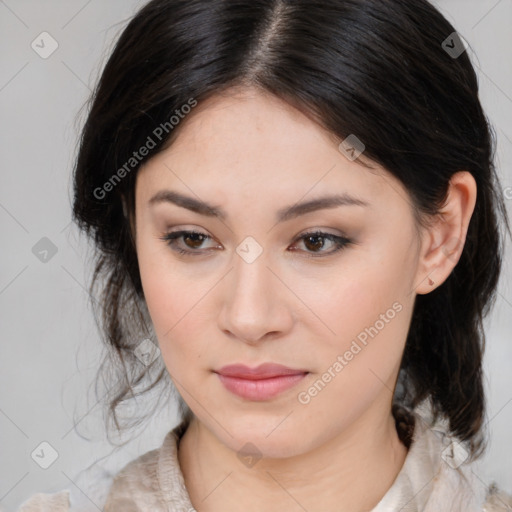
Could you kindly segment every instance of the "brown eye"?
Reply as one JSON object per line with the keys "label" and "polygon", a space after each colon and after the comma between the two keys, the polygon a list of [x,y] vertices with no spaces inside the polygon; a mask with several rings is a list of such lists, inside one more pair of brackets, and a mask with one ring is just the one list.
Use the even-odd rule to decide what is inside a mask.
{"label": "brown eye", "polygon": [[184,241],[189,240],[187,241],[191,241],[191,245],[190,245],[186,242],[185,243],[192,248],[196,249],[200,247],[206,237],[202,234],[192,232],[190,233],[182,236]]}
{"label": "brown eye", "polygon": [[[302,252],[309,253],[313,257],[321,257],[330,255],[342,249],[353,242],[346,237],[320,231],[316,231],[303,234],[295,242],[303,241],[306,250]],[[161,237],[172,249],[182,255],[199,255],[204,254],[207,249],[201,250],[203,243],[212,237],[204,233],[191,230],[183,230],[169,233]],[[324,248],[331,246],[331,250],[323,250]],[[178,242],[184,243],[181,247]]]}
{"label": "brown eye", "polygon": [[318,236],[309,236],[304,238],[304,241],[305,245],[308,249],[309,250],[316,251],[323,248],[325,244],[325,238]]}
{"label": "brown eye", "polygon": [[[168,233],[161,237],[172,249],[183,255],[187,254],[200,254],[205,252],[199,250],[204,242],[212,237],[206,234],[197,231],[187,230],[179,231]],[[183,241],[185,247],[192,250],[184,249],[178,246],[179,240]]]}
{"label": "brown eye", "polygon": [[[320,256],[326,256],[334,253],[342,249],[347,245],[351,243],[351,240],[346,237],[318,231],[307,233],[300,236],[298,240],[302,240],[306,248],[306,252],[316,253]],[[329,251],[321,250],[325,247],[330,245],[335,248]]]}

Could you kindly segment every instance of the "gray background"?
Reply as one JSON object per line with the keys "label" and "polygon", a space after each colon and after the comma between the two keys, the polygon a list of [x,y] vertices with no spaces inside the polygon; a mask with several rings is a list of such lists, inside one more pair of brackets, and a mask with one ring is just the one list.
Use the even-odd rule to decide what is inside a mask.
{"label": "gray background", "polygon": [[[0,263],[1,358],[0,365],[0,507],[13,511],[34,492],[54,492],[68,487],[78,494],[90,484],[81,471],[102,455],[107,458],[92,470],[101,475],[99,468],[114,472],[137,455],[160,445],[165,433],[176,424],[173,404],[150,423],[150,427],[120,452],[111,455],[111,447],[106,442],[100,410],[90,386],[100,359],[100,346],[86,291],[90,270],[91,248],[70,222],[71,202],[71,171],[80,119],[76,117],[99,74],[114,40],[136,8],[146,2],[134,0],[76,0],[58,1],[0,0],[1,67],[0,71],[1,147],[0,221],[2,232]],[[436,4],[471,46],[470,53],[480,77],[482,103],[498,134],[497,162],[510,213],[512,199],[512,30],[512,0],[437,0]],[[512,407],[512,316],[511,267],[507,261],[494,311],[486,322],[488,345],[485,362],[487,372],[489,433],[491,438],[488,453],[478,467],[478,475],[484,484],[494,480],[503,488],[512,493],[512,447],[511,443]],[[59,453],[56,462],[46,470],[39,468],[30,455],[45,440]],[[46,30],[60,45],[51,56],[44,60],[30,46]],[[44,264],[31,250],[44,236],[51,240],[58,252]],[[510,261],[510,241],[505,256]]]}

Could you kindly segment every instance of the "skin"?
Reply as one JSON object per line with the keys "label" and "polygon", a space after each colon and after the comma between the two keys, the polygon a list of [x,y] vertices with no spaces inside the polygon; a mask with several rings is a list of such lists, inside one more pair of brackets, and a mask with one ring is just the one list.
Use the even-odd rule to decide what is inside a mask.
{"label": "skin", "polygon": [[[461,171],[453,176],[444,208],[425,229],[416,225],[409,195],[399,181],[379,166],[369,171],[338,150],[339,140],[291,106],[256,89],[234,89],[198,105],[183,121],[174,144],[148,161],[137,175],[135,216],[132,220],[143,288],[164,362],[177,388],[195,416],[179,444],[179,461],[193,506],[199,511],[366,511],[376,506],[401,470],[408,451],[398,438],[390,406],[416,295],[429,292],[445,280],[458,261],[465,237],[476,198],[476,185],[470,173]],[[296,386],[267,401],[245,400],[228,391],[213,371],[233,362],[253,366],[270,361],[311,372]],[[298,394],[306,390],[348,349],[357,335],[376,322],[396,302],[402,308],[307,404],[299,403]],[[369,203],[366,207],[351,205],[315,211],[277,224],[274,216],[281,207],[334,193],[347,193]],[[148,204],[151,197],[166,188],[224,208],[226,220],[207,217],[170,203]],[[203,255],[181,256],[161,239],[167,232],[193,228],[211,237],[204,240],[180,238],[177,246]],[[346,235],[352,242],[336,253],[334,242],[298,238],[314,228],[337,235]],[[250,235],[264,251],[250,264],[235,249]],[[254,466],[245,465],[236,455],[248,441],[255,445],[262,456]]]}

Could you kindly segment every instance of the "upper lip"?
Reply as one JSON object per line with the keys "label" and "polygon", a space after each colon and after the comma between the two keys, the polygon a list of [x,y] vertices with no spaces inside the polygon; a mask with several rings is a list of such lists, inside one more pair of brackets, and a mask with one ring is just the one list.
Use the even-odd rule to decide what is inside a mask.
{"label": "upper lip", "polygon": [[279,364],[271,363],[264,363],[256,367],[252,368],[242,364],[227,365],[216,371],[216,373],[226,376],[255,380],[280,376],[307,373],[307,370],[290,368]]}

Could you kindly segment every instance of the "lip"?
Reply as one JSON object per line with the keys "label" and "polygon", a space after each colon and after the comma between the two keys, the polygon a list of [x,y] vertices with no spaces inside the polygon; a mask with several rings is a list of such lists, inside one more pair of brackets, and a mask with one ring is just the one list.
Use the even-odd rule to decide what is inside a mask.
{"label": "lip", "polygon": [[300,382],[309,372],[304,369],[295,369],[273,363],[265,363],[253,368],[240,364],[228,365],[214,372],[218,374],[220,380],[227,390],[245,399],[257,401],[267,400],[276,396]]}

